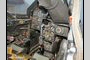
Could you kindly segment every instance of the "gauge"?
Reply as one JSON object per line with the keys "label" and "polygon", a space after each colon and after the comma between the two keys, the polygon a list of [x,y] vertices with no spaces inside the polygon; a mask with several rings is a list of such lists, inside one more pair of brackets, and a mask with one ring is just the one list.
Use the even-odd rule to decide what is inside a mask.
{"label": "gauge", "polygon": [[56,33],[61,33],[61,28],[58,26],[56,29]]}
{"label": "gauge", "polygon": [[59,26],[55,26],[56,30],[55,28],[55,34],[57,34],[61,36],[67,37],[68,35],[68,27]]}

